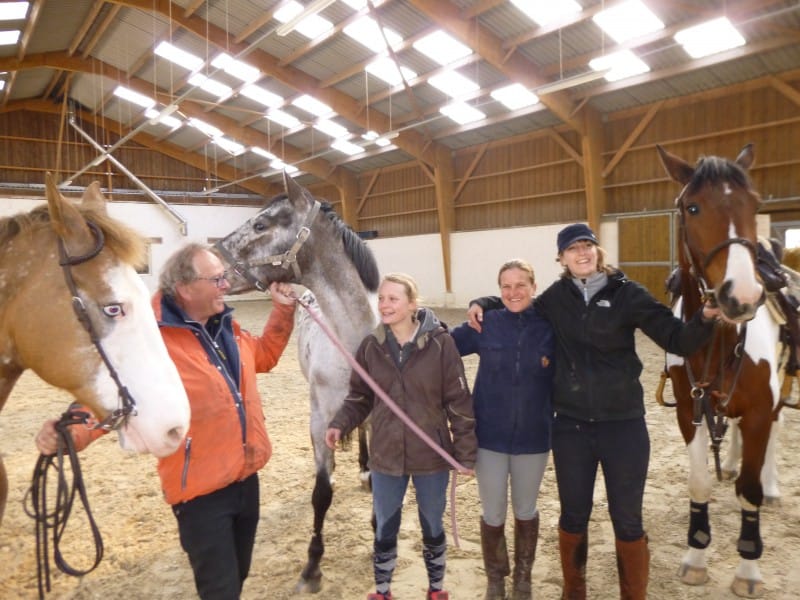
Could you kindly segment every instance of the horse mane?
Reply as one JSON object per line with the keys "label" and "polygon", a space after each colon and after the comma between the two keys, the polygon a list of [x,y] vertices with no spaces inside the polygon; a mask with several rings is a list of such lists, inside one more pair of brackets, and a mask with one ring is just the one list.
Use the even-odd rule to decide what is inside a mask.
{"label": "horse mane", "polygon": [[724,182],[729,182],[745,190],[752,192],[752,187],[750,179],[746,171],[735,162],[721,157],[713,156],[701,157],[698,161],[693,175],[687,186],[687,194],[692,195],[697,193],[706,185],[715,186]]}
{"label": "horse mane", "polygon": [[[103,233],[105,240],[105,246],[121,261],[136,267],[146,264],[146,246],[143,239],[136,231],[110,216],[104,212],[75,206],[85,219],[95,224]],[[0,219],[0,246],[4,245],[17,235],[36,232],[49,226],[51,220],[47,205],[43,204],[36,207],[32,211]]]}
{"label": "horse mane", "polygon": [[373,254],[364,241],[338,215],[327,201],[321,201],[320,211],[325,215],[340,235],[345,253],[356,268],[362,282],[368,291],[375,292],[378,288],[380,281],[379,271]]}

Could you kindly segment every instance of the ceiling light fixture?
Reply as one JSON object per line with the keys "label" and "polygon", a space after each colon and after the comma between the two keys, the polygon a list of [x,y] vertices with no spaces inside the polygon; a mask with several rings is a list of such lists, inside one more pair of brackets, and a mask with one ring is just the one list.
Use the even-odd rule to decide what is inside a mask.
{"label": "ceiling light fixture", "polygon": [[276,34],[282,37],[291,33],[300,22],[309,17],[316,15],[323,10],[335,2],[337,0],[316,0],[308,5],[299,13],[292,18],[276,28]]}

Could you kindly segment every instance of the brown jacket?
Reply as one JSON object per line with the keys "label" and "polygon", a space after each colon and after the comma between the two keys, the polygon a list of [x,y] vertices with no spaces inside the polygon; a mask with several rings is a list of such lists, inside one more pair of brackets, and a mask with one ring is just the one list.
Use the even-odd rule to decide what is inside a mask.
{"label": "brown jacket", "polygon": [[[420,309],[421,328],[400,368],[394,359],[384,324],[380,325],[362,341],[356,355],[357,361],[400,408],[429,436],[464,467],[473,468],[477,451],[472,401],[460,356],[453,340],[430,310]],[[354,370],[350,382],[350,392],[329,426],[348,434],[370,415],[372,431],[370,446],[370,469],[387,475],[428,474],[450,469],[448,463],[403,423]]]}

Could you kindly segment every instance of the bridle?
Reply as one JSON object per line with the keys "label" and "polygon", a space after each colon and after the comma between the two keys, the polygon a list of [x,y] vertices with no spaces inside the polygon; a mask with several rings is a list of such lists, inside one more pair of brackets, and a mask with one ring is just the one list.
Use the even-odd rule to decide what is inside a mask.
{"label": "bridle", "polygon": [[82,264],[96,257],[104,248],[105,240],[102,230],[94,223],[87,220],[86,223],[95,241],[95,247],[84,255],[70,256],[62,239],[58,237],[59,261],[66,284],[72,296],[72,306],[78,320],[88,333],[92,342],[118,389],[121,407],[112,411],[102,420],[96,423],[92,428],[100,428],[106,430],[116,430],[126,423],[129,416],[136,415],[136,403],[127,388],[121,381],[117,372],[110,360],[102,345],[97,331],[92,322],[85,304],[79,293],[72,272],[72,267]]}
{"label": "bridle", "polygon": [[310,236],[311,227],[319,212],[321,205],[316,199],[307,216],[304,224],[298,231],[294,242],[288,250],[280,254],[271,255],[251,262],[246,260],[237,259],[224,245],[225,239],[215,242],[214,247],[229,265],[236,274],[246,280],[261,292],[267,292],[267,286],[254,275],[253,269],[268,264],[281,267],[288,271],[291,267],[295,282],[299,282],[302,274],[297,261],[297,256],[302,247]]}

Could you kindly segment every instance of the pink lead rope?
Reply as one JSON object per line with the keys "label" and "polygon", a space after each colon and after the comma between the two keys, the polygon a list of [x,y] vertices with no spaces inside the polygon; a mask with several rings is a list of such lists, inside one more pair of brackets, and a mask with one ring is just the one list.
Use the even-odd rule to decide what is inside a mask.
{"label": "pink lead rope", "polygon": [[408,416],[385,392],[374,380],[343,345],[336,335],[323,321],[309,305],[301,299],[294,296],[292,297],[304,308],[330,339],[352,367],[359,375],[372,389],[375,393],[400,419],[407,427],[450,464],[456,471],[453,475],[450,492],[452,534],[455,547],[460,549],[455,506],[457,473],[468,470],[457,461],[441,447],[417,425]]}

